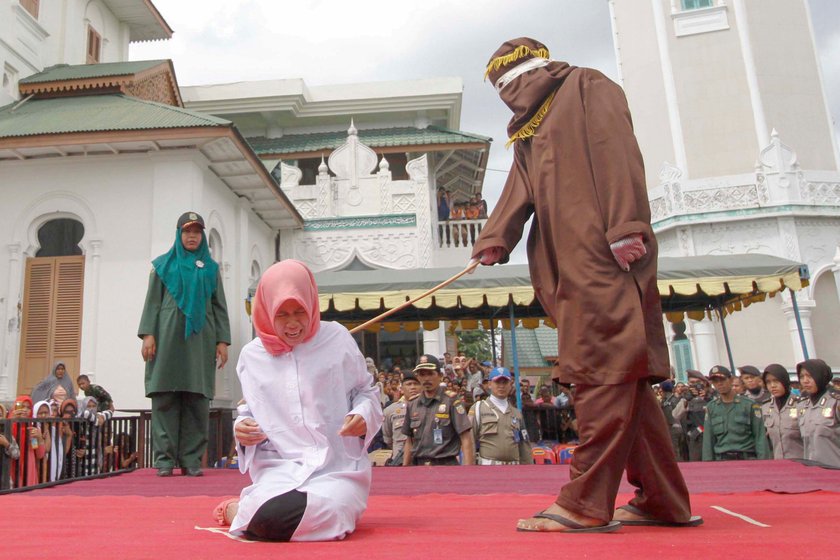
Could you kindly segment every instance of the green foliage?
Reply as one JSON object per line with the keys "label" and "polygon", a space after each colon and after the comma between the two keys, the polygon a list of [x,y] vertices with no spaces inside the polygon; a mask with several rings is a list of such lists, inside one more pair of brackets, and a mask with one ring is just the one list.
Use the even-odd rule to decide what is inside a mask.
{"label": "green foliage", "polygon": [[458,351],[462,351],[466,357],[475,357],[479,362],[492,359],[491,337],[490,332],[482,329],[477,330],[461,331],[456,331],[456,335],[458,339]]}

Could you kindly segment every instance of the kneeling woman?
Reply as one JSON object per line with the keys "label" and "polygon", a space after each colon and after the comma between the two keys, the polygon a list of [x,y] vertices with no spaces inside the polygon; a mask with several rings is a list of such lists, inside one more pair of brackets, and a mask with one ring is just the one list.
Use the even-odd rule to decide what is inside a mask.
{"label": "kneeling woman", "polygon": [[289,260],[272,265],[263,275],[256,292],[253,309],[253,324],[258,336],[243,348],[236,368],[246,404],[240,406],[234,428],[238,447],[240,472],[249,472],[253,484],[242,491],[239,499],[223,502],[215,511],[218,522],[230,525],[230,533],[258,540],[291,541],[340,540],[353,531],[366,506],[371,480],[371,468],[365,449],[382,424],[383,413],[363,357],[350,333],[340,324],[320,321],[318,293],[312,274],[301,262]]}

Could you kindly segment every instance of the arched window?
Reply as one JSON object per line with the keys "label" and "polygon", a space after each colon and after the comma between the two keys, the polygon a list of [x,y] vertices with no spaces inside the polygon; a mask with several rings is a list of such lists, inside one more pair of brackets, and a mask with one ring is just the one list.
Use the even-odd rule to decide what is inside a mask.
{"label": "arched window", "polygon": [[35,257],[52,257],[82,255],[82,250],[78,244],[84,235],[84,226],[77,220],[66,218],[61,218],[48,221],[38,229],[38,238],[40,247]]}
{"label": "arched window", "polygon": [[207,239],[211,255],[214,261],[221,264],[223,260],[223,246],[221,238],[217,230],[211,229],[207,235]]}

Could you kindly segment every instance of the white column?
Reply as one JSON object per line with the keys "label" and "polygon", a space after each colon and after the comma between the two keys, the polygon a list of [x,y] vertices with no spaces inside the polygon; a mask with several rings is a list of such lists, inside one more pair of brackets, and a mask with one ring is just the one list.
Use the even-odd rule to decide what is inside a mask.
{"label": "white column", "polygon": [[[811,321],[811,315],[813,310],[816,306],[816,302],[812,299],[808,298],[804,289],[796,293],[796,299],[799,312],[802,329],[809,356],[812,358],[816,357],[814,352],[815,346]],[[802,349],[802,345],[794,311],[789,292],[786,291],[783,295],[783,300],[782,309],[785,313],[793,351],[796,363],[800,362],[805,359]]]}
{"label": "white column", "polygon": [[99,282],[101,262],[101,251],[102,243],[101,239],[92,239],[87,242],[88,248],[86,257],[84,279],[82,336],[80,356],[80,371],[73,374],[78,375],[83,373],[92,375],[91,381],[95,381],[97,357],[98,323],[99,325],[98,305],[101,295],[99,291]]}
{"label": "white column", "polygon": [[432,331],[426,330],[423,331],[423,353],[427,354],[431,354],[439,358],[443,356],[446,351],[446,341],[445,336],[444,323],[440,321],[438,329]]}
{"label": "white column", "polygon": [[687,334],[692,342],[695,360],[698,370],[705,374],[714,366],[718,364],[719,358],[717,332],[713,321],[709,319],[705,319],[701,321],[687,320],[688,328]]}
{"label": "white column", "polygon": [[840,245],[836,249],[835,255],[833,259],[834,264],[831,269],[834,275],[835,282],[835,286],[838,293],[838,298],[840,301]]}
{"label": "white column", "polygon": [[20,244],[11,244],[7,246],[9,253],[8,272],[8,291],[4,297],[5,316],[6,320],[0,327],[3,331],[2,345],[3,354],[0,366],[0,398],[7,400],[13,399],[15,395],[12,394],[16,389],[18,362],[20,323],[20,312],[19,305],[22,305],[22,298],[21,281],[23,276],[21,246]]}
{"label": "white column", "polygon": [[678,103],[675,80],[668,41],[669,33],[667,27],[666,17],[660,0],[651,0],[654,17],[659,55],[669,119],[671,139],[674,151],[675,165],[684,172],[686,178],[690,177]]}
{"label": "white column", "polygon": [[746,9],[744,0],[733,0],[733,8],[737,23],[738,34],[741,47],[745,71],[750,96],[758,150],[769,140],[768,128],[760,90],[758,83],[757,73],[753,54]]}

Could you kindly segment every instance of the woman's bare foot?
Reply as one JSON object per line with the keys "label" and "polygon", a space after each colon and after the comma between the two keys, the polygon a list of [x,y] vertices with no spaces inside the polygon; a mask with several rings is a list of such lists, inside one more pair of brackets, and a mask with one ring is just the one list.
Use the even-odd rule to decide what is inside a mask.
{"label": "woman's bare foot", "polygon": [[229,526],[236,515],[238,511],[239,502],[238,498],[230,498],[222,502],[214,509],[213,516],[219,525],[224,526]]}
{"label": "woman's bare foot", "polygon": [[[531,517],[527,519],[520,519],[517,523],[517,528],[526,531],[557,532],[563,532],[572,528],[551,519]],[[543,511],[543,513],[561,516],[581,525],[585,527],[594,527],[603,526],[604,524],[601,520],[594,518],[583,516],[564,508],[558,504],[554,503]]]}

